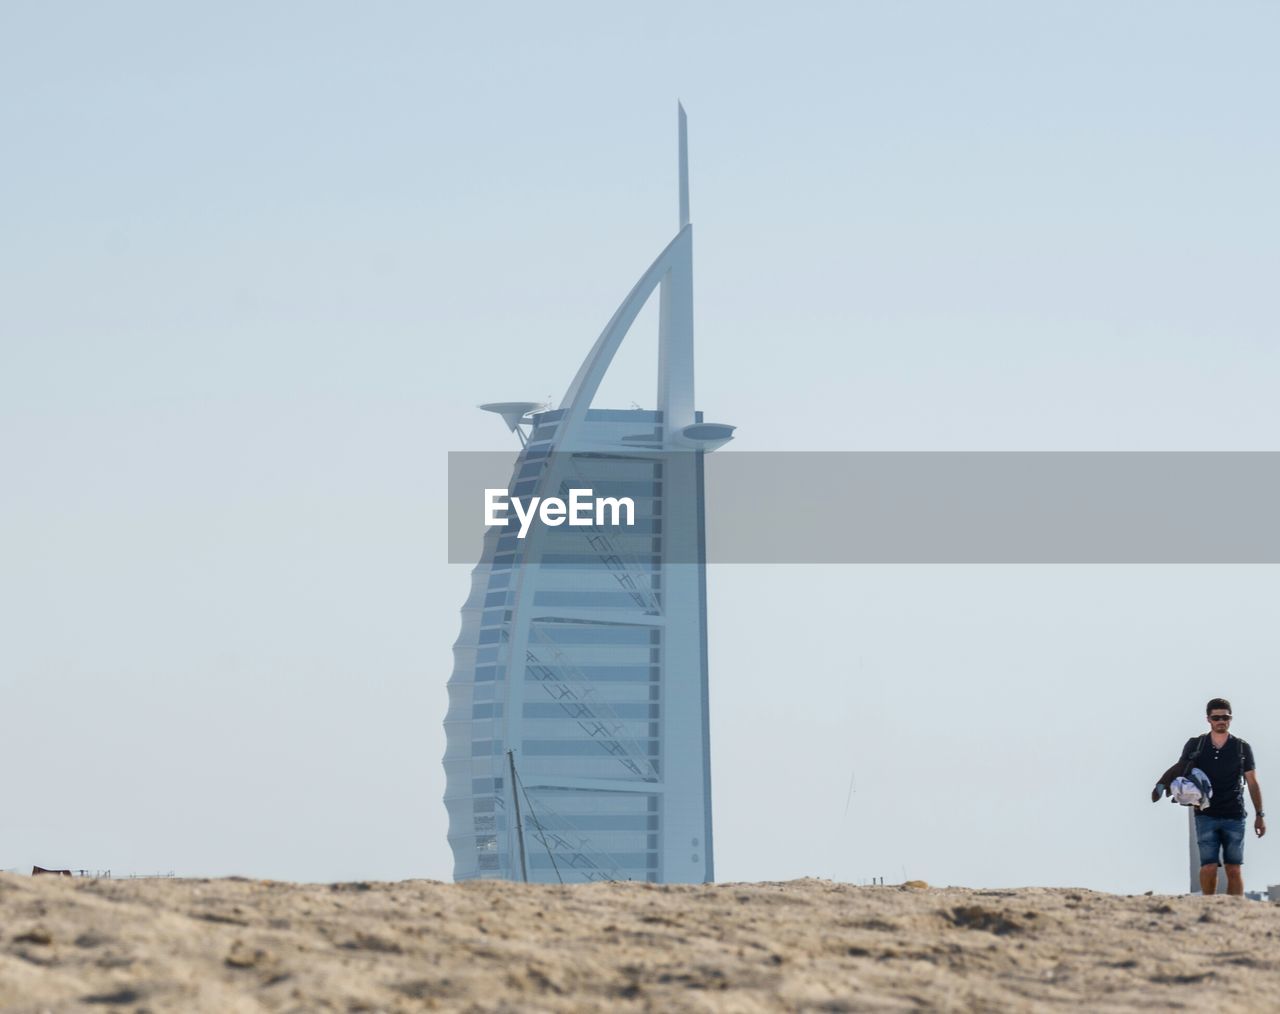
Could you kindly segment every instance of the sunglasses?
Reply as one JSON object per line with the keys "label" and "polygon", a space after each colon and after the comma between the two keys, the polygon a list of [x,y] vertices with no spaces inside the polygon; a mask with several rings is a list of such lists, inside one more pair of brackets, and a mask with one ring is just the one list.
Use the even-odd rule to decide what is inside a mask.
{"label": "sunglasses", "polygon": [[1211,722],[1230,721],[1233,717],[1228,714],[1226,715],[1212,715],[1208,716]]}

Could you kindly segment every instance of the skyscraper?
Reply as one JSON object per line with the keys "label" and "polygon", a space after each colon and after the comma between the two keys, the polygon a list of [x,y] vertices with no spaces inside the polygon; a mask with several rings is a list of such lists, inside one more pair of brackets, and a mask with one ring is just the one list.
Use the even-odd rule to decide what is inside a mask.
{"label": "skyscraper", "polygon": [[[637,521],[631,528],[542,528],[522,540],[512,528],[489,527],[462,616],[446,718],[446,796],[455,880],[494,878],[548,882],[623,879],[698,883],[713,879],[703,484],[703,455],[732,438],[733,426],[705,422],[694,407],[692,265],[685,112],[679,108],[679,230],[627,295],[585,358],[558,408],[548,412],[527,401],[481,406],[500,414],[523,443],[508,490],[515,497],[558,495],[570,488],[591,488],[597,496],[632,497]],[[656,409],[595,409],[591,401],[638,312],[656,290],[660,301]]]}

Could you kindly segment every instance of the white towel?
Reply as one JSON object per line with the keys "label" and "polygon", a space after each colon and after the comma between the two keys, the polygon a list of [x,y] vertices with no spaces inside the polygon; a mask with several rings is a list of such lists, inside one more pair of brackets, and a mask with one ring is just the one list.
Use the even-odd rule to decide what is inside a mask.
{"label": "white towel", "polygon": [[1200,768],[1193,768],[1188,777],[1179,777],[1174,779],[1170,787],[1172,801],[1182,805],[1193,806],[1200,810],[1207,808],[1211,803],[1212,793],[1212,785],[1207,775]]}

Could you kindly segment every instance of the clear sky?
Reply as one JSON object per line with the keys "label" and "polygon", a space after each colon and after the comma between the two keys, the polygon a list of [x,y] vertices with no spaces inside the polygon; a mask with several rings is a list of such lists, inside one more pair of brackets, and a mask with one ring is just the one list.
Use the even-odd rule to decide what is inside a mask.
{"label": "clear sky", "polygon": [[[825,4],[9,3],[0,6],[0,541],[0,869],[39,865],[292,879],[448,877],[441,723],[468,568],[444,562],[445,453],[506,448],[512,440],[479,401],[560,397],[599,329],[676,227],[675,101],[690,115],[699,408],[740,428],[732,450],[1277,450],[1280,135],[1275,129],[1280,11],[1272,3],[829,3]],[[1246,847],[1247,884],[1280,882],[1280,575],[1275,567],[716,567],[709,572],[713,780],[720,879],[918,877],[936,883],[1185,890],[1185,815],[1145,797],[1217,693],[1232,698],[1276,815],[1274,837]],[[651,313],[624,347],[597,404],[653,405]]]}

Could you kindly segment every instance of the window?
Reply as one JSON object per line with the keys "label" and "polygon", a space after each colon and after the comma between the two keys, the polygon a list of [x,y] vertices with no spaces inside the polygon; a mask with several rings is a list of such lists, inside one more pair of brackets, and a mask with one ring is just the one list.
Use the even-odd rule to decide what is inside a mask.
{"label": "window", "polygon": [[[554,665],[539,666],[539,672],[535,673],[527,667],[525,671],[525,679],[542,681],[547,676],[565,678],[575,682],[582,680],[589,682],[645,682],[648,667],[643,665],[592,666],[588,665],[574,666],[570,668]],[[656,674],[652,679],[657,680]]]}
{"label": "window", "polygon": [[[541,820],[542,826],[551,831],[567,830],[588,832],[593,831],[645,831],[647,818],[641,814],[630,815],[618,814],[574,814],[564,814],[561,818],[545,816]],[[535,796],[535,808],[537,804]]]}
{"label": "window", "polygon": [[[522,710],[523,717],[533,719],[562,719],[573,716],[571,713],[578,702],[567,700],[563,705],[555,702],[537,703],[524,703]],[[636,703],[610,702],[605,713],[610,717],[621,719],[648,719],[651,708],[656,712],[656,708],[644,702]]]}
{"label": "window", "polygon": [[[650,631],[646,628],[602,625],[584,626],[569,624],[550,624],[544,623],[538,625],[538,631],[551,641],[558,644],[598,644],[641,645],[650,643]],[[655,636],[659,632],[653,631]]]}
{"label": "window", "polygon": [[649,422],[660,423],[662,419],[662,412],[653,410],[639,409],[589,409],[585,418],[589,421],[616,422]]}
{"label": "window", "polygon": [[[525,739],[523,746],[524,756],[593,756],[598,754],[605,757],[613,756],[608,746],[616,745],[616,740],[603,738],[582,740],[558,739]],[[658,743],[639,741],[643,756],[653,757],[658,755]]]}
{"label": "window", "polygon": [[[608,855],[622,870],[634,869],[657,868],[657,856],[649,856],[643,852],[631,852],[611,851]],[[551,871],[553,865],[550,857],[544,849],[528,854],[527,865],[531,869]],[[557,853],[556,861],[562,874],[574,868],[574,864],[565,853]]]}
{"label": "window", "polygon": [[[624,608],[638,606],[637,598],[628,592],[612,591],[569,591],[549,590],[536,592],[534,598],[534,606],[552,606],[602,608]],[[645,602],[642,595],[639,602]]]}

